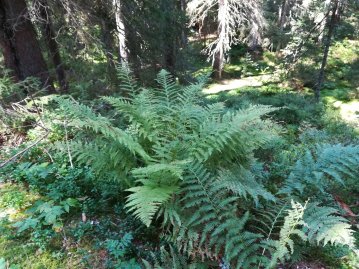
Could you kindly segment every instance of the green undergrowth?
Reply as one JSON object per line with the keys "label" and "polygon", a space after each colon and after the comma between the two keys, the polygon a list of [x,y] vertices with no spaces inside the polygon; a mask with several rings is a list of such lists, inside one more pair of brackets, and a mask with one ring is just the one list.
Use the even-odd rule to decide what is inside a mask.
{"label": "green undergrowth", "polygon": [[[260,87],[244,88],[227,92],[218,93],[207,97],[210,101],[219,101],[224,102],[229,107],[238,108],[252,103],[270,105],[282,108],[272,113],[275,120],[286,127],[287,134],[293,134],[295,138],[299,133],[302,128],[309,127],[314,127],[320,129],[326,129],[334,135],[336,133],[341,136],[345,136],[349,138],[353,138],[359,133],[358,124],[359,120],[355,116],[359,114],[358,102],[356,98],[346,102],[338,101],[335,90],[329,92],[325,92],[326,95],[321,103],[316,103],[310,90],[306,90],[299,92],[283,88],[274,83]],[[353,122],[346,121],[350,116]]]}
{"label": "green undergrowth", "polygon": [[[347,41],[335,45],[329,63],[328,80],[324,86],[321,102],[316,103],[309,85],[297,88],[286,81],[265,83],[259,87],[247,87],[203,97],[201,93],[205,80],[183,88],[166,72],[162,71],[157,78],[158,89],[143,89],[137,86],[127,67],[119,67],[119,75],[126,98],[111,96],[89,101],[85,88],[76,90],[76,96],[85,100],[53,97],[35,99],[41,108],[41,121],[52,131],[47,137],[21,157],[0,170],[0,269],[4,263],[6,268],[97,268],[101,269],[144,268],[271,268],[295,266],[298,262],[317,262],[330,269],[356,269],[359,263],[357,254],[359,233],[356,225],[359,208],[355,206],[359,193],[357,181],[359,160],[358,133],[355,117],[358,99],[355,81],[352,76],[356,74],[352,42]],[[234,50],[225,71],[230,79],[272,72],[278,60],[272,53],[265,53],[259,60],[239,49],[238,55]],[[14,122],[5,118],[4,123],[18,128],[27,140],[20,146],[3,145],[1,156],[4,160],[22,150],[42,136],[45,131],[38,126],[22,128],[25,122],[20,115]],[[30,123],[40,122],[39,115],[33,112],[33,104],[28,104]],[[206,65],[197,75],[208,71]],[[350,69],[343,69],[344,65],[350,65]]]}

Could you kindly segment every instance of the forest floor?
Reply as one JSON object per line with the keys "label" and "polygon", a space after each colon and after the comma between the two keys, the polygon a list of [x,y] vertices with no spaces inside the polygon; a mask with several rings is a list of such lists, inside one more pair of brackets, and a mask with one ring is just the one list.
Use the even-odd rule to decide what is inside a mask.
{"label": "forest floor", "polygon": [[226,79],[219,82],[212,84],[207,88],[202,91],[206,94],[215,94],[220,92],[233,90],[238,89],[245,87],[261,87],[265,83],[277,81],[279,79],[273,74],[263,74],[265,75],[260,75],[241,78],[235,79]]}
{"label": "forest floor", "polygon": [[[307,88],[299,90],[289,86],[288,81],[282,81],[273,73],[260,74],[243,77],[239,74],[244,69],[239,65],[232,65],[238,71],[229,78],[211,84],[202,91],[210,100],[225,102],[227,106],[236,108],[250,104],[259,104],[270,105],[283,108],[273,116],[276,121],[282,123],[285,130],[285,137],[289,143],[298,143],[298,137],[302,130],[309,129],[313,127],[333,133],[333,136],[339,134],[345,136],[352,135],[352,126],[357,129],[353,137],[359,133],[359,89],[356,84],[355,76],[359,70],[355,67],[359,62],[355,56],[359,46],[359,41],[354,48],[348,45],[347,62],[341,55],[344,50],[341,44],[334,49],[330,61],[329,75],[331,82],[326,84],[322,94],[322,100],[319,105],[313,101],[313,92]],[[10,268],[26,268],[33,269],[44,268],[48,269],[69,268],[105,268],[104,258],[110,258],[94,247],[89,239],[83,235],[87,233],[93,235],[95,229],[89,220],[86,225],[80,222],[81,215],[76,216],[75,220],[80,223],[75,230],[73,220],[69,220],[65,230],[76,232],[76,236],[84,238],[81,244],[76,241],[70,243],[70,248],[65,241],[57,242],[52,242],[56,247],[48,250],[43,246],[49,241],[48,236],[52,230],[40,228],[32,232],[31,237],[15,237],[13,223],[9,221],[19,218],[24,214],[27,208],[41,197],[15,184],[2,184],[0,179],[0,269],[1,269],[1,258],[5,258],[9,263],[18,265]],[[119,227],[117,223],[112,228],[113,220],[109,215],[107,219],[98,221],[98,233],[109,238]],[[340,267],[331,260],[334,265],[330,267],[322,266],[319,262],[310,264],[302,262],[297,264],[295,268],[334,268],[359,268],[357,267]],[[85,265],[86,259],[102,266],[90,267]],[[21,144],[23,137],[14,139],[14,144]],[[98,248],[103,248],[103,241],[96,242]],[[338,63],[337,58],[343,62]],[[124,222],[123,226],[128,224]]]}
{"label": "forest floor", "polygon": [[[227,93],[229,95],[235,95],[240,94],[241,90],[247,90],[256,89],[261,90],[263,86],[267,85],[284,84],[276,74],[262,74],[264,75],[248,76],[250,77],[225,79],[219,82],[212,83],[206,88],[202,91],[206,95],[214,95],[223,93]],[[359,127],[359,99],[355,98],[348,100],[341,100],[336,97],[337,91],[333,90],[331,91],[326,91],[323,97],[323,101],[330,105],[334,109],[339,111],[339,114],[342,120],[358,129]]]}

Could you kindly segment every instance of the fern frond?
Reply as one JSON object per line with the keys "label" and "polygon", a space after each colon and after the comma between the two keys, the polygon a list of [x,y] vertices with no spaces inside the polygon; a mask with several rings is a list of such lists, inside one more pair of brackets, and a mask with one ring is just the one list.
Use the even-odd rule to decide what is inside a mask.
{"label": "fern frond", "polygon": [[[214,115],[206,120],[200,125],[197,139],[193,140],[192,145],[192,153],[193,157],[202,162],[207,160],[215,154],[219,154],[222,152],[226,152],[226,157],[241,156],[246,156],[255,149],[259,148],[273,139],[274,134],[275,124],[261,120],[261,116],[265,115],[276,110],[275,108],[264,106],[255,106],[235,112],[228,112],[222,116]],[[247,141],[244,145],[243,141]]]}
{"label": "fern frond", "polygon": [[329,186],[333,185],[345,185],[346,183],[356,179],[359,177],[359,170],[356,168],[359,167],[359,146],[349,145],[345,146],[340,144],[334,145],[324,144],[326,145],[317,145],[314,154],[310,150],[306,151],[302,158],[298,160],[293,168],[291,173],[279,193],[283,193],[290,194],[296,192],[302,193],[305,188],[313,188],[323,192],[327,191]]}
{"label": "fern frond", "polygon": [[[87,142],[80,143],[77,147],[84,147],[84,153],[74,149],[74,158],[87,162],[105,173],[112,173],[119,170],[124,172],[131,186],[125,207],[148,227],[157,214],[165,227],[170,229],[174,232],[169,236],[181,252],[192,256],[213,259],[220,263],[228,263],[234,268],[247,268],[259,263],[268,264],[268,255],[261,255],[267,244],[264,239],[267,234],[249,229],[253,217],[248,209],[249,204],[261,206],[260,201],[275,201],[274,197],[265,187],[260,176],[251,169],[256,164],[253,151],[265,145],[275,137],[279,128],[275,123],[263,118],[276,109],[266,106],[250,106],[245,109],[229,111],[222,103],[208,105],[199,95],[203,82],[181,89],[171,75],[165,71],[161,71],[157,78],[160,89],[138,91],[130,77],[130,73],[127,67],[119,67],[119,75],[124,88],[129,94],[122,98],[106,97],[102,99],[114,108],[112,115],[118,116],[120,120],[116,122],[97,114],[89,107],[65,100],[59,102],[62,108],[71,120],[71,127],[83,129],[80,137],[85,137]],[[290,238],[283,244],[286,249],[290,248]],[[276,248],[266,247],[271,251]]]}
{"label": "fern frond", "polygon": [[142,92],[130,99],[122,97],[121,98],[115,97],[102,97],[103,100],[110,104],[128,120],[135,128],[139,130],[139,135],[150,140],[148,141],[153,141],[156,136],[158,129],[161,129],[161,122],[159,118],[156,110],[156,106],[152,100],[152,96],[150,92],[146,90],[142,91]]}
{"label": "fern frond", "polygon": [[83,142],[74,140],[63,143],[59,142],[54,145],[55,149],[63,151],[67,155],[68,146],[73,159],[80,164],[91,166],[94,173],[100,177],[112,179],[118,183],[123,181],[125,188],[133,186],[128,178],[129,173],[136,164],[136,160],[130,152],[124,147],[111,141],[100,139],[96,139],[90,142]]}
{"label": "fern frond", "polygon": [[145,160],[150,160],[150,157],[145,151],[140,144],[136,141],[127,133],[119,128],[115,127],[111,124],[107,118],[97,115],[88,107],[84,105],[76,103],[66,99],[60,98],[58,102],[62,110],[66,112],[67,116],[71,117],[73,119],[69,125],[77,128],[81,128],[91,130],[94,132],[102,135],[106,138],[111,139],[122,145],[126,148],[133,154],[137,154]]}
{"label": "fern frond", "polygon": [[280,231],[279,238],[277,241],[266,241],[275,248],[275,252],[272,255],[271,259],[271,263],[269,264],[269,268],[271,268],[279,261],[284,261],[288,256],[294,252],[294,242],[292,238],[295,235],[303,240],[307,240],[305,233],[299,227],[305,225],[305,222],[303,221],[303,217],[306,206],[306,203],[304,206],[299,203],[293,201],[291,202],[292,208],[289,210],[287,210],[288,215],[284,218],[284,223]]}
{"label": "fern frond", "polygon": [[202,268],[201,264],[204,264],[200,262],[191,261],[186,257],[180,254],[175,248],[170,245],[169,246],[169,252],[163,245],[158,252],[161,252],[157,255],[151,252],[153,261],[152,264],[149,262],[145,260],[143,260],[144,265],[146,269],[193,269]]}
{"label": "fern frond", "polygon": [[275,201],[275,197],[271,193],[266,190],[261,182],[258,182],[259,179],[255,178],[255,176],[247,169],[239,165],[233,169],[229,170],[223,170],[220,172],[218,177],[219,181],[218,183],[232,192],[236,195],[243,198],[247,199],[247,196],[250,196],[257,205],[259,201],[259,196],[266,200],[271,201]]}
{"label": "fern frond", "polygon": [[164,112],[171,113],[175,112],[175,108],[173,108],[173,104],[174,106],[178,101],[178,88],[177,86],[174,78],[170,73],[165,70],[161,70],[158,74],[157,76],[157,80],[158,84],[162,87],[158,90],[157,99],[158,97],[159,106]]}
{"label": "fern frond", "polygon": [[320,206],[316,203],[312,203],[308,205],[308,206],[304,214],[303,220],[307,224],[303,227],[303,231],[307,234],[309,242],[315,242],[318,244],[323,244],[324,246],[328,243],[335,244],[347,245],[353,248],[355,240],[353,236],[353,230],[351,230],[351,226],[346,219],[338,215],[339,213],[335,208]]}
{"label": "fern frond", "polygon": [[121,83],[120,86],[123,90],[123,91],[129,95],[132,95],[136,93],[137,86],[136,85],[136,84],[132,78],[133,77],[132,74],[131,69],[130,69],[128,64],[124,63],[121,64],[116,67],[117,71],[117,76]]}
{"label": "fern frond", "polygon": [[141,220],[147,227],[150,225],[155,214],[158,210],[161,205],[166,202],[179,190],[179,186],[173,185],[163,185],[153,184],[150,182],[145,182],[144,185],[135,187],[129,189],[127,190],[133,193],[128,196],[127,202],[125,206],[129,212],[133,212],[134,216]]}
{"label": "fern frond", "polygon": [[151,164],[145,167],[142,167],[136,168],[131,171],[134,176],[141,179],[145,178],[149,178],[153,180],[158,178],[159,181],[163,181],[163,177],[166,175],[170,174],[172,176],[177,179],[182,179],[183,170],[182,166],[186,164],[186,162],[179,162],[175,163],[171,163],[169,164],[165,163],[161,163]]}

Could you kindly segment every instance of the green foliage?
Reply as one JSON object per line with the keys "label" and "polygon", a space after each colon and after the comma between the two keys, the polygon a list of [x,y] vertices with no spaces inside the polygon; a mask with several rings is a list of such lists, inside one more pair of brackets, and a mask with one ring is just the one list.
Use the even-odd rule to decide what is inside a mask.
{"label": "green foliage", "polygon": [[284,219],[284,223],[280,230],[279,237],[278,241],[270,241],[269,244],[276,249],[274,253],[272,253],[271,262],[268,267],[270,268],[275,266],[278,261],[283,262],[289,255],[294,253],[294,242],[293,237],[296,236],[303,240],[306,240],[306,236],[304,232],[299,227],[305,225],[305,223],[303,220],[303,215],[306,208],[306,203],[304,206],[298,203],[292,201],[291,204],[292,208],[289,210],[287,210],[287,215]]}
{"label": "green foliage", "polygon": [[20,269],[20,267],[16,265],[13,264],[9,265],[9,264],[4,258],[0,258],[0,269]]}
{"label": "green foliage", "polygon": [[359,147],[354,145],[349,145],[345,146],[340,144],[332,145],[325,144],[323,145],[318,145],[312,152],[308,149],[296,163],[292,170],[292,171],[280,192],[283,193],[291,193],[295,191],[302,193],[307,190],[306,195],[309,196],[314,191],[327,192],[337,186],[344,186],[347,184],[351,187],[355,185],[351,183],[358,177],[359,153]]}
{"label": "green foliage", "polygon": [[[26,218],[17,220],[17,238],[26,238],[29,243],[43,251],[53,246],[70,248],[73,244],[80,250],[85,267],[140,268],[138,262],[142,257],[147,268],[273,268],[279,264],[304,260],[314,248],[325,258],[327,248],[336,247],[348,264],[355,262],[350,256],[354,247],[354,232],[333,198],[335,194],[354,202],[350,195],[358,190],[356,182],[358,175],[359,150],[352,135],[342,134],[342,128],[335,133],[326,131],[329,123],[323,122],[324,106],[315,104],[305,95],[283,90],[277,85],[269,84],[259,89],[240,90],[241,96],[222,95],[219,99],[225,103],[208,101],[200,95],[205,81],[201,79],[195,84],[182,87],[164,70],[157,75],[157,88],[144,89],[138,86],[126,65],[118,68],[122,97],[108,96],[83,105],[68,97],[57,98],[58,108],[46,120],[54,119],[53,125],[58,141],[49,146],[45,143],[34,148],[19,162],[11,164],[1,172],[2,179],[23,183],[30,192],[36,192],[40,200],[25,212],[20,213],[20,218],[25,214]],[[30,205],[23,193],[14,191],[0,196],[0,206],[24,209]],[[13,224],[1,221],[0,230],[10,239]],[[273,122],[273,118],[286,127],[286,140],[276,136],[283,129]],[[58,120],[66,122],[66,138],[63,126]],[[31,137],[35,138],[39,133],[31,132]],[[316,130],[313,126],[326,128],[322,130]],[[43,153],[44,144],[49,153]],[[82,212],[83,222],[79,221]]]}
{"label": "green foliage", "polygon": [[[153,225],[165,228],[165,238],[175,244],[178,254],[172,249],[154,263],[159,269],[168,255],[173,258],[172,263],[181,268],[191,263],[177,255],[185,254],[195,257],[202,256],[238,269],[253,266],[271,267],[280,262],[284,262],[296,253],[295,245],[305,242],[320,244],[348,244],[352,238],[352,231],[344,218],[335,216],[337,209],[319,206],[323,201],[321,195],[316,201],[305,205],[292,201],[292,207],[283,206],[283,201],[292,199],[296,196],[302,196],[298,200],[310,198],[317,189],[327,193],[338,185],[348,182],[357,175],[357,147],[340,145],[313,145],[307,150],[297,151],[298,161],[281,174],[285,181],[277,196],[268,190],[262,166],[254,159],[254,152],[258,151],[276,138],[279,127],[266,116],[270,113],[278,113],[277,109],[262,105],[247,105],[228,110],[222,103],[206,104],[200,96],[203,80],[181,89],[167,72],[161,71],[157,78],[160,89],[139,89],[133,81],[129,70],[125,65],[118,69],[125,97],[102,97],[115,109],[102,111],[102,116],[89,107],[66,99],[58,99],[62,113],[66,113],[74,138],[66,143],[60,143],[55,147],[66,152],[68,144],[75,162],[92,166],[98,176],[114,179],[121,192],[126,191],[130,192],[125,202],[125,209],[147,226]],[[250,227],[254,221],[260,223],[258,230]],[[345,235],[346,241],[340,240],[339,232]],[[109,241],[114,246],[119,242]],[[337,159],[338,151],[342,157]]]}
{"label": "green foliage", "polygon": [[44,202],[40,200],[35,203],[31,208],[27,210],[27,214],[31,216],[14,224],[14,227],[18,228],[18,232],[20,233],[26,230],[30,229],[34,229],[39,226],[52,226],[53,230],[61,229],[63,225],[61,218],[64,214],[69,213],[71,207],[76,207],[78,204],[77,200],[69,198],[63,201],[62,200],[59,204],[55,204],[52,200]]}
{"label": "green foliage", "polygon": [[323,243],[324,246],[329,243],[336,245],[338,244],[343,245],[347,245],[350,247],[354,247],[353,236],[353,230],[351,230],[351,226],[344,217],[337,216],[338,212],[335,208],[319,206],[318,204],[314,203],[308,205],[307,209],[303,217],[303,220],[306,224],[303,229],[308,238],[310,242],[318,244]]}
{"label": "green foliage", "polygon": [[128,251],[130,245],[131,245],[133,237],[130,233],[126,233],[120,240],[114,240],[110,239],[105,241],[105,247],[109,254],[113,260],[112,262],[107,262],[108,264],[108,268],[114,268],[118,269],[122,268],[124,269],[128,268],[135,269],[141,269],[140,264],[139,264],[133,259],[127,260],[125,256]]}
{"label": "green foliage", "polygon": [[3,108],[8,107],[11,102],[17,102],[23,100],[29,93],[33,93],[41,87],[39,87],[40,83],[36,78],[30,77],[22,81],[15,83],[13,79],[8,72],[6,72],[0,76],[0,107]]}
{"label": "green foliage", "polygon": [[57,202],[71,198],[80,197],[81,195],[85,195],[90,192],[93,174],[89,168],[80,168],[67,166],[66,164],[43,162],[45,163],[38,163],[24,162],[18,164],[12,171],[12,180],[27,183],[32,190],[37,192],[42,195],[45,195],[52,200]]}
{"label": "green foliage", "polygon": [[184,256],[179,253],[174,247],[169,245],[169,252],[164,246],[160,248],[159,253],[151,253],[153,262],[152,263],[146,260],[143,261],[144,268],[149,269],[174,269],[172,268],[181,269],[194,269],[198,268],[199,269],[204,269],[209,267],[203,263],[193,261],[192,262]]}
{"label": "green foliage", "polygon": [[[253,243],[262,236],[247,232],[241,233],[248,218],[248,213],[237,219],[236,207],[241,197],[259,203],[260,199],[274,200],[273,196],[267,191],[251,169],[255,162],[252,156],[252,152],[269,142],[276,134],[276,125],[269,120],[260,118],[276,109],[265,106],[252,106],[234,111],[227,111],[221,103],[205,105],[199,93],[202,87],[202,82],[182,89],[177,86],[171,76],[163,70],[156,77],[161,89],[137,91],[134,85],[128,77],[128,70],[122,67],[120,76],[125,82],[124,89],[129,92],[127,98],[106,97],[102,99],[109,102],[127,121],[113,126],[107,118],[95,114],[87,107],[65,100],[59,100],[60,105],[66,114],[71,116],[70,126],[82,127],[83,132],[87,129],[96,134],[96,138],[89,142],[90,147],[98,147],[100,142],[116,144],[119,151],[118,155],[125,155],[132,159],[133,167],[126,167],[131,173],[125,175],[131,186],[128,190],[133,193],[128,196],[126,207],[145,224],[149,226],[157,212],[163,215],[166,221],[177,227],[178,223],[182,223],[181,230],[186,228],[197,234],[198,242],[194,242],[185,231],[177,240],[188,252],[195,252],[208,244],[208,256],[218,256],[220,251],[224,250],[229,261],[240,264],[252,264],[257,258],[246,259],[258,250],[260,245]],[[91,133],[83,133],[86,137],[91,138]],[[99,160],[90,158],[90,164]],[[208,234],[213,237],[207,242]],[[74,157],[82,154],[74,152]],[[179,212],[173,208],[183,208]],[[235,254],[244,251],[239,257]]]}
{"label": "green foliage", "polygon": [[10,208],[19,209],[24,207],[26,202],[25,197],[26,196],[25,193],[17,190],[8,190],[5,193],[1,192],[0,201],[0,208]]}
{"label": "green foliage", "polygon": [[11,268],[5,267],[5,269],[19,269],[26,268],[33,269],[44,268],[48,269],[71,268],[82,268],[76,259],[76,257],[70,256],[71,258],[67,260],[60,256],[60,257],[57,256],[49,250],[45,250],[41,251],[33,244],[26,242],[24,238],[7,238],[2,235],[0,241],[0,254],[4,259],[7,265]]}

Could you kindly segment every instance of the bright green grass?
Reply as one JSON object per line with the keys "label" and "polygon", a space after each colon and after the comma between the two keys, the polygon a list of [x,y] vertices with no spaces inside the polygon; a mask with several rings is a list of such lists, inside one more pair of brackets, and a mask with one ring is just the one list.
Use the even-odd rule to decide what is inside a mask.
{"label": "bright green grass", "polygon": [[6,263],[11,267],[8,269],[43,269],[82,268],[79,264],[79,259],[73,256],[64,257],[64,254],[60,252],[52,250],[41,251],[33,244],[35,243],[29,241],[27,237],[23,237],[15,236],[16,232],[12,226],[17,218],[18,220],[23,215],[26,208],[39,198],[39,196],[33,193],[27,191],[19,185],[7,184],[2,184],[0,187],[0,261],[5,259]]}

